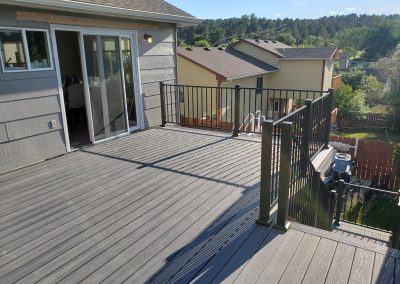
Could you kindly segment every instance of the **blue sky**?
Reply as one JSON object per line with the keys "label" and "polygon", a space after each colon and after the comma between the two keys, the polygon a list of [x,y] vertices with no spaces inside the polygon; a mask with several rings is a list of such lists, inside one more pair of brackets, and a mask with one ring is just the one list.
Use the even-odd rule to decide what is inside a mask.
{"label": "blue sky", "polygon": [[239,17],[245,14],[254,14],[259,17],[264,17],[273,19],[278,18],[318,18],[323,16],[340,15],[353,13],[362,14],[400,14],[400,0],[337,0],[333,1],[321,0],[256,0],[167,0],[168,2],[201,19],[213,19],[222,18]]}

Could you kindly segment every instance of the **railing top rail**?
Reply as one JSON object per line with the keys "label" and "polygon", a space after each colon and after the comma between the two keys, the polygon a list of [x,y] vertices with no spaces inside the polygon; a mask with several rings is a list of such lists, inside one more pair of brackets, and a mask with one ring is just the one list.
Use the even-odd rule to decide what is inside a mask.
{"label": "railing top rail", "polygon": [[400,193],[396,192],[390,191],[379,189],[366,186],[359,185],[355,184],[347,183],[345,181],[344,185],[349,185],[349,186],[361,188],[375,191],[384,193],[388,194],[397,195]]}
{"label": "railing top rail", "polygon": [[179,87],[196,88],[206,88],[223,89],[230,89],[235,90],[235,87],[222,87],[224,86],[219,87],[215,86],[208,86],[194,85],[176,84],[164,84],[163,82],[163,86],[168,87]]}
{"label": "railing top rail", "polygon": [[328,92],[330,91],[325,91],[321,92],[325,94],[324,95],[312,101],[312,104],[314,104],[321,100],[322,100],[328,97],[330,93]]}
{"label": "railing top rail", "polygon": [[[244,87],[240,86],[240,89],[245,90],[254,90],[258,91],[262,90],[263,91],[280,91],[287,92],[285,91],[292,92],[301,92],[306,93],[304,92],[315,93],[327,93],[328,91],[315,90],[297,89],[286,89],[272,88],[268,88]],[[229,87],[219,86],[221,87],[213,86],[204,86],[196,85],[176,84],[171,84],[163,83],[164,86],[179,87],[187,87],[192,88],[190,87],[196,88],[216,88],[231,89],[235,89],[235,87]]]}
{"label": "railing top rail", "polygon": [[305,106],[300,107],[300,108],[293,112],[283,117],[282,118],[275,121],[274,120],[273,126],[275,126],[281,123],[286,121],[293,116],[297,114],[307,108],[306,104]]}

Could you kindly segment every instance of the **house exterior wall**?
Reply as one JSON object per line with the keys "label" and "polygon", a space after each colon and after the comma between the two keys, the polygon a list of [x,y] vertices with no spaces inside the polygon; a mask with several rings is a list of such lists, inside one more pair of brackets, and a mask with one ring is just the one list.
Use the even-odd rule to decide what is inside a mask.
{"label": "house exterior wall", "polygon": [[178,55],[177,57],[178,71],[178,84],[190,86],[199,86],[214,87],[214,88],[204,89],[206,88],[198,89],[186,88],[183,92],[183,98],[181,98],[181,115],[184,120],[191,118],[201,119],[207,117],[214,120],[217,113],[216,102],[217,92],[215,88],[217,87],[219,83],[215,74]]}
{"label": "house exterior wall", "polygon": [[239,42],[234,45],[233,44],[233,48],[239,51],[255,58],[261,61],[276,67],[280,66],[279,65],[277,56],[273,54],[254,46],[248,43],[244,42]]}
{"label": "house exterior wall", "polygon": [[271,87],[279,89],[290,89],[317,90],[321,90],[322,77],[323,65],[323,60],[280,60],[280,68],[279,72],[271,73]]}
{"label": "house exterior wall", "polygon": [[334,61],[332,58],[331,60],[327,60],[326,59],[324,68],[325,68],[324,74],[323,85],[323,90],[325,91],[331,88],[332,88],[333,71]]}
{"label": "house exterior wall", "polygon": [[[158,30],[146,29],[138,30],[139,65],[142,91],[142,95],[144,112],[145,128],[157,126],[161,124],[161,112],[160,91],[159,84],[161,81],[167,84],[175,84],[177,79],[176,68],[176,39],[175,26],[167,24],[160,24]],[[153,42],[150,44],[144,40],[144,34],[152,34]]]}
{"label": "house exterior wall", "polygon": [[[56,70],[12,73],[5,73],[0,69],[0,130],[0,173],[4,172],[29,164],[62,154],[66,152],[58,91]],[[16,12],[15,8],[6,6],[0,6],[0,26],[8,27],[27,27],[34,28],[49,29],[49,24],[40,22],[20,21],[16,20]],[[56,119],[57,127],[52,129],[49,122]]]}
{"label": "house exterior wall", "polygon": [[[0,69],[0,173],[2,173],[65,153],[66,150],[57,81],[57,77],[53,60],[53,70],[47,71],[22,72],[14,73],[5,73]],[[175,62],[176,46],[175,25],[156,23],[152,22],[138,30],[138,56],[141,84],[141,96],[144,112],[144,128],[161,124],[160,95],[159,82],[176,83],[176,66]],[[43,21],[19,20],[16,15],[20,8],[0,5],[0,26],[7,27],[39,28],[48,30],[50,37],[50,23]],[[144,40],[144,33],[151,34],[153,39],[151,45]],[[126,20],[118,20],[117,25],[125,24],[130,25],[132,21]],[[57,127],[51,129],[50,120],[56,120]],[[97,18],[95,27],[99,27],[102,18]],[[76,16],[84,18],[85,16],[74,14]],[[107,23],[111,23],[113,19],[108,19]],[[40,12],[52,12],[41,10],[36,10]]]}

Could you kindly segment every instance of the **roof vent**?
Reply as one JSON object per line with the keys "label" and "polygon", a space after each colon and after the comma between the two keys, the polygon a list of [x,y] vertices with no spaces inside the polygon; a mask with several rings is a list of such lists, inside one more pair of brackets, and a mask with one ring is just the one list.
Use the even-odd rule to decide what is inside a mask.
{"label": "roof vent", "polygon": [[211,50],[209,47],[205,47],[204,50],[208,51],[212,51]]}
{"label": "roof vent", "polygon": [[264,40],[265,43],[269,43],[269,41],[268,40]]}
{"label": "roof vent", "polygon": [[193,51],[194,50],[190,47],[186,47],[185,50],[189,51]]}
{"label": "roof vent", "polygon": [[218,47],[218,50],[224,51],[225,49],[222,47]]}
{"label": "roof vent", "polygon": [[260,41],[257,39],[255,39],[255,42],[259,43]]}
{"label": "roof vent", "polygon": [[274,43],[276,43],[276,40],[271,41]]}

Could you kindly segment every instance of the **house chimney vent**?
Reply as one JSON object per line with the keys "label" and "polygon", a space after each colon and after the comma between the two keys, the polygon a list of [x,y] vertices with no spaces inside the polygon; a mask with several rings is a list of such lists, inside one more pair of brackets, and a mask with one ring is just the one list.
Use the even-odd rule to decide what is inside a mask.
{"label": "house chimney vent", "polygon": [[186,47],[185,50],[189,51],[193,51],[193,49],[189,47]]}
{"label": "house chimney vent", "polygon": [[207,47],[205,47],[204,50],[209,51],[211,51],[211,49]]}

